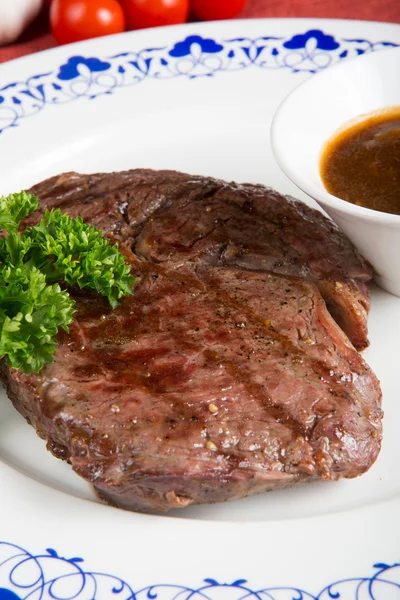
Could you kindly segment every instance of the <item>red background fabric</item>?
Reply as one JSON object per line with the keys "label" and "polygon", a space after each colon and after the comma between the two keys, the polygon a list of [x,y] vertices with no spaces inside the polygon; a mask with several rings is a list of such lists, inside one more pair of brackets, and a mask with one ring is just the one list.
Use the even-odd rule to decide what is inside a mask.
{"label": "red background fabric", "polygon": [[[355,19],[400,23],[400,0],[249,0],[248,4],[240,16],[244,18],[265,17],[273,18],[280,17],[299,17]],[[48,30],[48,23],[47,14],[43,13],[18,42],[12,45],[0,48],[0,63],[5,61],[55,46],[55,42]]]}

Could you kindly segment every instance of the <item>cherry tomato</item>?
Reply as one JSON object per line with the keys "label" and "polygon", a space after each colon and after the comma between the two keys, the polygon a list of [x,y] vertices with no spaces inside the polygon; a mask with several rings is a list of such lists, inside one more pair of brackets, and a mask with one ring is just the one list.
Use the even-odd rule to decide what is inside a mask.
{"label": "cherry tomato", "polygon": [[220,20],[233,18],[239,15],[239,14],[247,4],[247,0],[191,0],[191,9],[195,17],[202,20]]}
{"label": "cherry tomato", "polygon": [[187,20],[189,9],[189,0],[119,0],[125,12],[127,23],[129,29],[138,29],[183,23]]}
{"label": "cherry tomato", "polygon": [[122,32],[125,28],[125,19],[123,11],[117,0],[53,0],[50,7],[50,24],[53,35],[59,44],[64,44],[82,40]]}

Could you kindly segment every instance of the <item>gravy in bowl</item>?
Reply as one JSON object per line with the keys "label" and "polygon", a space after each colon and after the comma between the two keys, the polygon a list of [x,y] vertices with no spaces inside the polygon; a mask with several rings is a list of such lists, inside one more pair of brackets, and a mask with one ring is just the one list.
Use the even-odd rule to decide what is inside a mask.
{"label": "gravy in bowl", "polygon": [[324,185],[329,193],[351,203],[378,211],[400,215],[400,106],[395,106],[372,114],[341,128],[327,143],[322,152],[320,166],[321,177]]}

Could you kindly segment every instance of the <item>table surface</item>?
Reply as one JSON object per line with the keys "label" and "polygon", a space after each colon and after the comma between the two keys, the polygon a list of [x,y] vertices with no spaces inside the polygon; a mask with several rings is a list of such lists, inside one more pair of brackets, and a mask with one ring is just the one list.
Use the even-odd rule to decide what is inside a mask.
{"label": "table surface", "polygon": [[[239,17],[243,18],[263,17],[268,18],[298,17],[354,19],[400,23],[400,0],[249,0],[248,5]],[[48,15],[44,13],[29,29],[18,43],[0,49],[0,62],[2,62],[55,46],[55,42],[48,30]]]}

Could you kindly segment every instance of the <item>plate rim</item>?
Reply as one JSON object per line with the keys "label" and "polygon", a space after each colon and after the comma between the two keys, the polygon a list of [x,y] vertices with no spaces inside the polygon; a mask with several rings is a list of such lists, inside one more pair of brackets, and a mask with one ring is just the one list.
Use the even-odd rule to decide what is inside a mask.
{"label": "plate rim", "polygon": [[[9,469],[13,477],[18,479],[18,485],[26,485],[28,481],[38,485],[41,489],[48,490],[65,500],[65,505],[72,500],[79,506],[85,506],[86,513],[95,506],[95,512],[99,511],[99,515],[112,515],[118,512],[124,518],[129,517],[127,527],[137,526],[137,533],[138,537],[146,534],[141,530],[150,521],[157,523],[168,521],[168,529],[179,528],[178,536],[183,535],[185,528],[195,528],[200,531],[202,527],[212,527],[221,530],[228,530],[238,526],[243,530],[250,530],[255,532],[262,527],[263,532],[268,532],[272,524],[277,526],[281,524],[288,528],[298,524],[311,523],[314,527],[320,522],[325,521],[333,517],[337,520],[349,519],[357,513],[357,518],[361,518],[361,513],[365,513],[367,520],[372,508],[375,515],[380,508],[385,514],[387,518],[398,517],[400,506],[400,498],[390,498],[358,508],[354,507],[319,515],[297,517],[292,519],[284,518],[272,521],[218,520],[201,519],[159,515],[144,515],[136,513],[127,513],[120,508],[115,511],[112,507],[70,494],[29,476],[12,466],[4,463],[0,458],[0,478],[4,473],[3,469]],[[371,27],[378,26],[394,26],[400,34],[400,24],[343,19],[273,18],[275,19],[265,18],[261,19],[246,19],[223,22],[237,25],[238,23],[251,24],[278,22],[302,24],[319,24],[322,28],[325,24],[334,23],[338,26],[342,23],[358,23],[367,24]],[[66,49],[65,47],[48,49],[33,55],[18,58],[0,65],[0,78],[5,65],[16,65],[15,61],[26,61],[26,65],[38,57],[41,59],[49,53],[56,53]],[[209,23],[195,23],[161,28],[176,31],[204,27],[208,27]],[[109,37],[124,39],[134,37],[144,32],[127,32]],[[70,45],[71,52],[76,47],[82,48],[82,44],[93,45],[94,39]],[[63,538],[61,534],[59,545],[63,544]],[[290,575],[290,564],[286,572]],[[368,569],[369,554],[366,559]],[[86,560],[92,559],[88,554]],[[218,25],[212,22],[213,28]],[[0,149],[2,144],[0,136]],[[82,500],[87,501],[83,505]]]}

